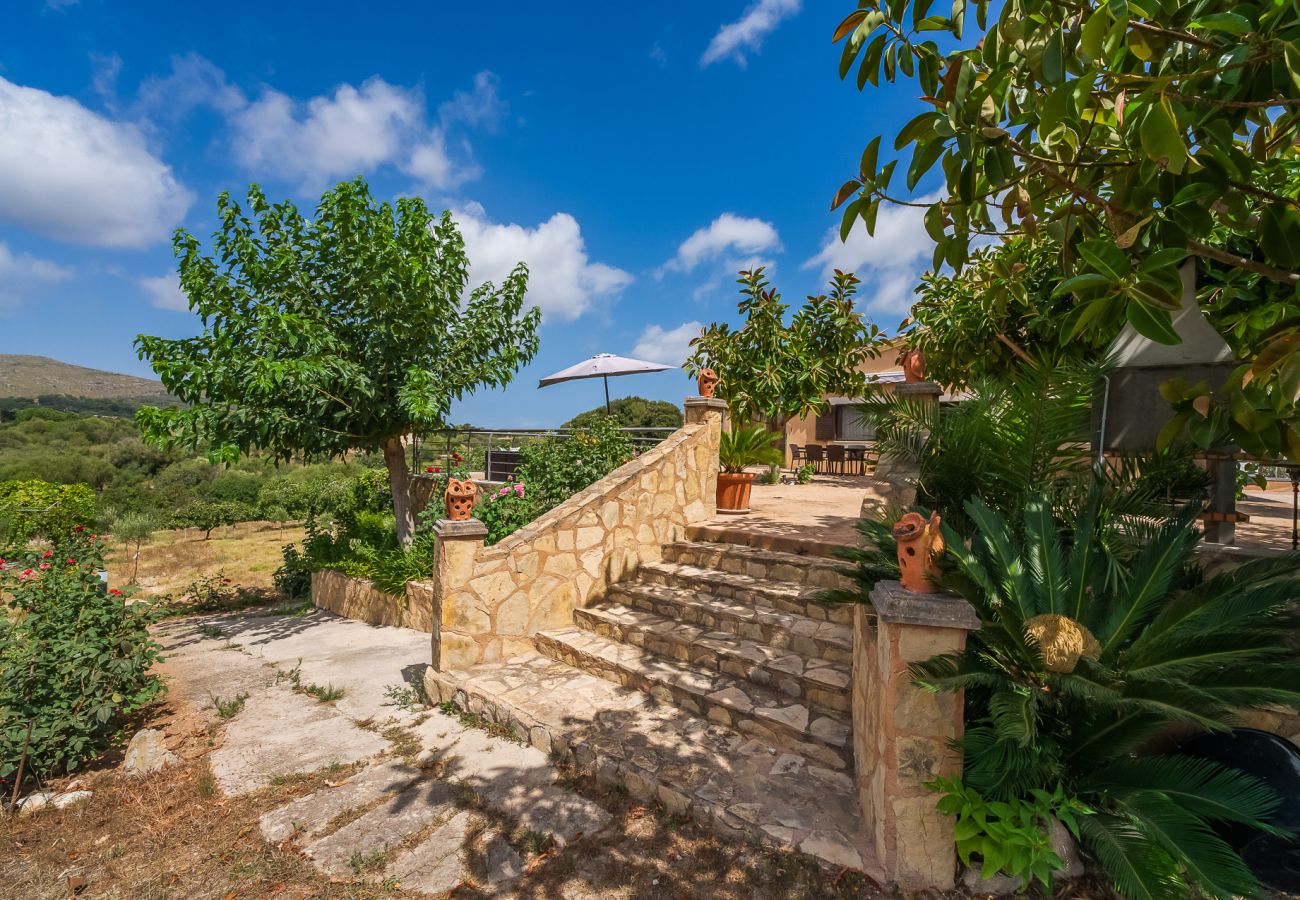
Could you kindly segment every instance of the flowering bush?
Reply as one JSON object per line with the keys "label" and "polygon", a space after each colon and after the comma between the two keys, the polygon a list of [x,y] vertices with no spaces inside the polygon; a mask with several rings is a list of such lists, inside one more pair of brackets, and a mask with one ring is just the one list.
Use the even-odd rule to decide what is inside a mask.
{"label": "flowering bush", "polygon": [[118,589],[105,591],[98,575],[103,559],[103,543],[80,528],[51,550],[22,552],[0,562],[0,596],[5,597],[6,615],[0,616],[0,782],[13,780],[26,743],[28,748],[25,772],[39,778],[75,769],[102,752],[121,717],[143,707],[161,693],[164,685],[148,670],[159,657],[159,649],[146,630],[156,615],[151,604],[129,604]]}
{"label": "flowering bush", "polygon": [[57,484],[36,480],[0,482],[0,519],[10,543],[22,545],[35,536],[52,540],[67,534],[75,526],[88,524],[95,520],[95,494],[90,486],[83,484]]}
{"label": "flowering bush", "polygon": [[554,507],[632,459],[636,454],[628,435],[619,430],[615,420],[605,417],[588,428],[575,432],[566,439],[558,438],[523,447],[518,474],[520,480],[529,487],[537,514]]}
{"label": "flowering bush", "polygon": [[480,504],[475,511],[475,515],[488,528],[488,534],[484,542],[489,545],[497,543],[535,518],[538,512],[524,483],[520,482],[501,487],[487,497],[486,502]]}

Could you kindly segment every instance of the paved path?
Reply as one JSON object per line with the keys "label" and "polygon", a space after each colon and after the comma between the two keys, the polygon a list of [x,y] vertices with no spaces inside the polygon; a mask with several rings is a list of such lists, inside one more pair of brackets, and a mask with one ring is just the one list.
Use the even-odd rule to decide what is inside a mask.
{"label": "paved path", "polygon": [[[301,617],[242,615],[205,617],[166,623],[158,628],[173,697],[216,716],[217,699],[230,711],[209,762],[220,789],[228,795],[251,794],[281,776],[310,773],[336,766],[358,766],[351,775],[263,815],[261,833],[270,843],[297,845],[322,873],[398,881],[405,890],[439,894],[467,882],[498,889],[524,870],[521,846],[547,840],[563,845],[580,835],[598,833],[610,819],[598,806],[559,786],[546,756],[535,748],[495,737],[440,712],[402,709],[385,692],[419,681],[429,657],[429,635],[403,629],[370,626],[317,611]],[[321,702],[305,690],[313,686],[343,690],[335,701]]]}

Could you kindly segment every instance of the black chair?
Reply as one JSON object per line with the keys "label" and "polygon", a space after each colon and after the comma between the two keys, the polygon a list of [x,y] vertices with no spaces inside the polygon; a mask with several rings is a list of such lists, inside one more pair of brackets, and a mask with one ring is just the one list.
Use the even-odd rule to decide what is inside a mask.
{"label": "black chair", "polygon": [[521,461],[521,453],[517,450],[500,450],[495,449],[487,451],[485,463],[485,480],[494,482],[514,481]]}
{"label": "black chair", "polygon": [[847,460],[846,467],[849,474],[866,475],[865,460],[866,447],[860,446],[850,446],[846,448],[846,454]]}
{"label": "black chair", "polygon": [[796,444],[790,444],[789,447],[791,458],[791,469],[799,469],[803,463],[807,460],[805,449]]}
{"label": "black chair", "polygon": [[814,465],[816,472],[821,473],[825,464],[825,449],[822,445],[810,444],[805,447],[807,463]]}
{"label": "black chair", "polygon": [[845,470],[846,456],[846,448],[842,445],[832,444],[826,447],[826,455],[828,471],[834,474],[844,474]]}

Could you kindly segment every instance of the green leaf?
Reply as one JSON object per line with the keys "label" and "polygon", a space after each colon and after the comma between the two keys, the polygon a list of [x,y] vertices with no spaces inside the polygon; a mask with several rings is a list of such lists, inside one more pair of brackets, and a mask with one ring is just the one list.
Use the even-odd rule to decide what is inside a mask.
{"label": "green leaf", "polygon": [[1129,301],[1126,312],[1128,321],[1140,334],[1149,339],[1165,345],[1176,345],[1182,342],[1172,325],[1172,317],[1167,310],[1150,308],[1138,300]]}
{"label": "green leaf", "polygon": [[1187,158],[1187,147],[1184,137],[1168,100],[1162,98],[1148,107],[1140,125],[1140,138],[1143,151],[1149,159],[1163,165],[1175,174],[1183,172]]}
{"label": "green leaf", "polygon": [[1233,12],[1215,13],[1200,17],[1190,22],[1188,27],[1195,29],[1205,29],[1218,31],[1240,36],[1250,33],[1254,28],[1251,22],[1243,16]]}
{"label": "green leaf", "polygon": [[1074,276],[1060,283],[1052,292],[1055,297],[1067,293],[1080,293],[1099,288],[1109,287],[1115,281],[1107,275],[1099,272],[1089,272]]}
{"label": "green leaf", "polygon": [[877,160],[881,137],[876,135],[868,144],[864,150],[860,160],[860,172],[863,180],[872,179],[876,173]]}
{"label": "green leaf", "polygon": [[1119,282],[1129,274],[1130,268],[1128,257],[1110,241],[1101,238],[1080,243],[1077,248],[1081,257],[1096,271],[1106,276],[1113,282]]}
{"label": "green leaf", "polygon": [[1112,23],[1111,19],[1099,8],[1091,14],[1084,24],[1081,31],[1080,46],[1086,55],[1095,61],[1101,58],[1103,51],[1103,42]]}
{"label": "green leaf", "polygon": [[919,180],[928,172],[943,153],[945,148],[945,140],[936,136],[927,141],[917,143],[908,171],[906,183],[909,190],[914,189]]}

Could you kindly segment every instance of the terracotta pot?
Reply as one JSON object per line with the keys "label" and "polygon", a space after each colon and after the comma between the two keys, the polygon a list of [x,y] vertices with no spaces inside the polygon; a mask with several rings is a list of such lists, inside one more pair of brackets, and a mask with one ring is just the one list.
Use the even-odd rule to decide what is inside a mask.
{"label": "terracotta pot", "polygon": [[737,473],[719,472],[717,479],[716,499],[718,512],[744,513],[749,511],[751,490],[755,477],[754,473]]}
{"label": "terracotta pot", "polygon": [[477,490],[477,486],[474,481],[468,479],[461,481],[451,478],[444,494],[444,500],[448,518],[452,521],[464,521],[472,518]]}

